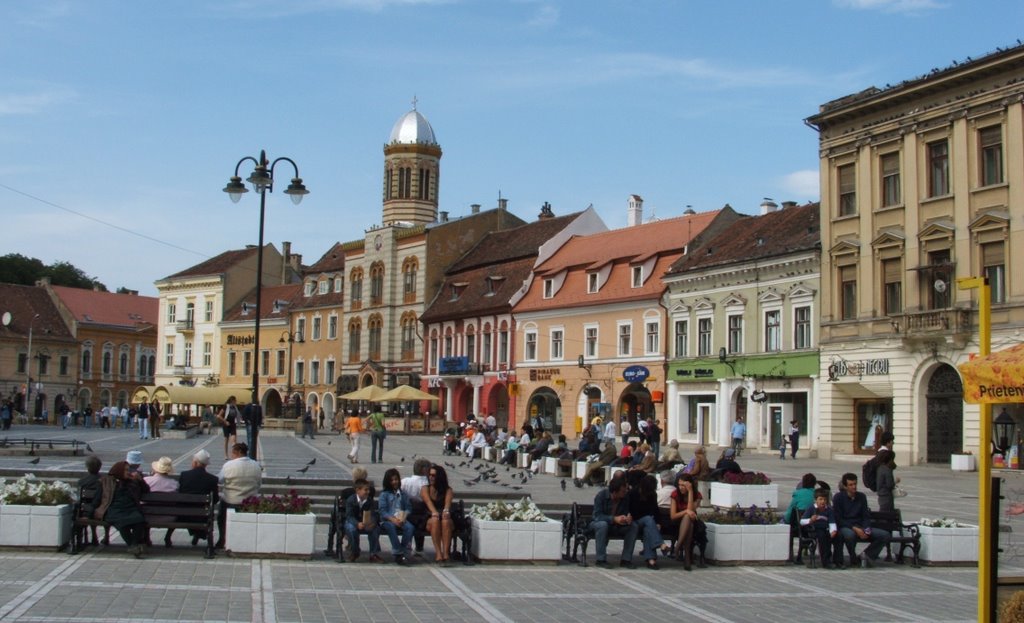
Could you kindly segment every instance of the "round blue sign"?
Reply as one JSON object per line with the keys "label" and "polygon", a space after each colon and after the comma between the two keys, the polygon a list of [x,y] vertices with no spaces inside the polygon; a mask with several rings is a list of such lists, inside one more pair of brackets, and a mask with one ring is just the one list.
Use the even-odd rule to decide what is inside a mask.
{"label": "round blue sign", "polygon": [[638,365],[634,365],[626,368],[623,372],[623,377],[626,382],[635,383],[644,382],[649,376],[650,372],[646,367]]}

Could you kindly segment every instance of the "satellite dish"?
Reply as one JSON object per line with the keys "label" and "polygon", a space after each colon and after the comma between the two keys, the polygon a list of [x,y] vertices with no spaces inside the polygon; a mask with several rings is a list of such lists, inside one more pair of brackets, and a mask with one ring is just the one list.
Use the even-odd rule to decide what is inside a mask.
{"label": "satellite dish", "polygon": [[10,312],[4,312],[0,318],[0,323],[1,321],[4,327],[9,326],[12,320],[12,316]]}
{"label": "satellite dish", "polygon": [[933,285],[935,291],[941,294],[946,292],[948,286],[946,282],[942,279],[936,279]]}

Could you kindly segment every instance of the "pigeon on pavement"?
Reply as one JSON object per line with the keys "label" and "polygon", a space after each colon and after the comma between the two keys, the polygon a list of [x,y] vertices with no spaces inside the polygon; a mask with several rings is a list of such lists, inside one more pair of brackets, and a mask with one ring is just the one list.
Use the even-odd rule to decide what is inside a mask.
{"label": "pigeon on pavement", "polygon": [[40,461],[40,457],[37,457],[29,461],[32,464],[38,464]]}

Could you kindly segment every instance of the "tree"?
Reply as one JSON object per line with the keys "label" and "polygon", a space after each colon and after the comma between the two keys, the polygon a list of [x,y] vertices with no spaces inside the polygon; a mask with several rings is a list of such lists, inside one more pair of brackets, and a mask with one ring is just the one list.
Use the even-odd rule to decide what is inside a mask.
{"label": "tree", "polygon": [[12,253],[0,257],[0,282],[21,285],[34,285],[40,278],[48,277],[53,285],[65,286],[77,288],[90,289],[96,287],[102,291],[107,291],[106,286],[93,277],[89,277],[85,272],[66,261],[59,261],[47,266],[41,260],[34,258],[29,258],[17,253]]}

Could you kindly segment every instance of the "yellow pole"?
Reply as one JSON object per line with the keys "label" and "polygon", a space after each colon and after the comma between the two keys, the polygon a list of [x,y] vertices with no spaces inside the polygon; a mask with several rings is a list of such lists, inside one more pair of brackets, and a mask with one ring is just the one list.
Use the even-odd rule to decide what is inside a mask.
{"label": "yellow pole", "polygon": [[[994,577],[991,559],[991,460],[990,452],[992,427],[991,404],[985,403],[980,405],[979,420],[979,451],[978,455],[979,493],[978,603],[977,620],[981,623],[991,623],[991,582]],[[978,288],[979,304],[979,356],[985,356],[991,353],[991,309],[990,288],[987,278],[972,277],[957,279],[958,288],[962,290]]]}

